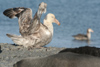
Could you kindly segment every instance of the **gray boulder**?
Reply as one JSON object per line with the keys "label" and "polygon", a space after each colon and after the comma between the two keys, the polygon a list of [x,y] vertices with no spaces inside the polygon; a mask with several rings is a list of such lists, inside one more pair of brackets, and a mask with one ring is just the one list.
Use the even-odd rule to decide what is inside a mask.
{"label": "gray boulder", "polygon": [[64,53],[60,53],[53,55],[43,58],[39,58],[35,59],[31,57],[31,58],[24,59],[20,61],[13,65],[15,66],[12,67],[100,67],[100,58],[98,57],[96,57],[88,55],[79,54],[68,52],[62,52]]}

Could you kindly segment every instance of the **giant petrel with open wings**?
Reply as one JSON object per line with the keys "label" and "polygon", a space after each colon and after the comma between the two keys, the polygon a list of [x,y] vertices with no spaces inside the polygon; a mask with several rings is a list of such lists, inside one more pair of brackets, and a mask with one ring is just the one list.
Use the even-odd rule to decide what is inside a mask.
{"label": "giant petrel with open wings", "polygon": [[17,17],[18,19],[19,27],[19,31],[21,34],[20,36],[16,35],[8,34],[6,35],[11,38],[15,44],[19,45],[23,45],[25,47],[35,47],[39,48],[43,46],[48,44],[52,39],[53,33],[53,29],[52,22],[54,22],[58,24],[59,26],[60,24],[58,20],[57,20],[53,14],[48,14],[44,20],[44,24],[41,23],[40,20],[42,14],[46,12],[46,10],[47,4],[43,2],[41,3],[40,4],[38,10],[35,15],[33,19],[32,16],[32,10],[29,8],[20,7],[16,8],[11,8],[4,11],[3,14],[9,17],[10,18],[12,18]]}

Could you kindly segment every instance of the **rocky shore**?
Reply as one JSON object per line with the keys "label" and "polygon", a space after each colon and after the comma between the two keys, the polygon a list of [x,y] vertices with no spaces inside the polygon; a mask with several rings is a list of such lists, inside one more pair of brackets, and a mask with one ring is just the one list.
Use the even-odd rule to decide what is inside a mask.
{"label": "rocky shore", "polygon": [[17,46],[5,43],[4,45],[4,43],[0,43],[0,67],[13,67],[13,63],[14,64],[18,61],[25,58],[32,57],[36,58],[43,57],[44,57],[55,54],[64,49],[66,48],[61,48],[49,47],[38,49],[34,48],[30,50],[29,50],[26,48],[19,46]]}

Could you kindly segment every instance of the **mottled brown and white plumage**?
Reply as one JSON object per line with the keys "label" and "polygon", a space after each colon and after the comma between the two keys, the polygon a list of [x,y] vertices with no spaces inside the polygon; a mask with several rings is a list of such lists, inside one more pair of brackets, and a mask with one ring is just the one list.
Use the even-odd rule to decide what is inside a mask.
{"label": "mottled brown and white plumage", "polygon": [[87,34],[86,35],[82,34],[73,35],[73,37],[77,40],[90,40],[91,38],[91,32],[93,32],[93,30],[89,28],[88,30],[87,28]]}
{"label": "mottled brown and white plumage", "polygon": [[38,28],[40,24],[40,18],[43,12],[45,13],[46,11],[47,4],[43,2],[41,3],[40,4],[38,10],[35,15],[33,19],[32,16],[32,10],[29,8],[20,7],[16,8],[11,8],[4,11],[3,14],[8,17],[11,18],[17,17],[18,18],[19,28],[19,32],[20,32],[22,36],[26,36],[32,33],[36,33],[33,31],[36,31]]}
{"label": "mottled brown and white plumage", "polygon": [[[42,3],[42,7],[40,3],[38,11],[36,13],[33,19],[29,20],[29,22],[23,20],[21,20],[23,18],[24,19],[28,20],[28,16],[25,19],[23,15],[25,15],[23,11],[23,15],[21,16],[21,18],[19,18],[19,27],[22,27],[22,25],[24,25],[24,22],[26,24],[25,26],[27,26],[27,27],[25,27],[26,29],[24,29],[24,26],[23,27],[22,29],[20,28],[20,33],[22,34],[20,36],[17,36],[17,35],[11,35],[11,34],[7,34],[8,37],[10,37],[13,41],[15,44],[18,44],[18,45],[23,45],[24,47],[41,47],[48,44],[52,40],[52,36],[53,36],[53,25],[52,25],[52,22],[56,22],[59,26],[60,24],[59,21],[55,17],[53,14],[50,13],[46,16],[46,18],[44,19],[44,23],[42,24],[42,23],[40,23],[40,17],[41,17],[42,13],[46,11],[46,6],[48,6],[46,4],[43,5]],[[30,10],[29,8],[26,9]],[[20,26],[21,23],[23,24]],[[30,14],[27,14],[27,15],[30,15]],[[29,23],[29,24],[26,24],[26,23]],[[30,21],[32,21],[30,22]],[[41,6],[41,7],[40,6]],[[32,11],[31,11],[32,12]],[[32,16],[32,15],[31,15]],[[20,16],[19,17],[20,17]],[[23,16],[23,17],[22,16]],[[32,18],[32,17],[31,17]],[[21,21],[20,21],[21,20]],[[28,26],[27,26],[28,25]]]}

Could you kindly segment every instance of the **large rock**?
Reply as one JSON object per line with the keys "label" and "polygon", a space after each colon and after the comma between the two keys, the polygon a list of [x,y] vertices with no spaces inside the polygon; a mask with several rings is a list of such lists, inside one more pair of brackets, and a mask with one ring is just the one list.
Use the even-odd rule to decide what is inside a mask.
{"label": "large rock", "polygon": [[64,49],[65,48],[60,48],[50,47],[38,49],[34,48],[30,50],[29,50],[26,48],[24,48],[20,46],[16,46],[9,44],[5,43],[4,45],[4,43],[0,43],[2,51],[0,54],[0,67],[13,67],[13,63],[14,64],[19,61],[28,57],[32,57],[37,58],[49,56],[55,54],[56,54],[60,51]]}
{"label": "large rock", "polygon": [[24,59],[20,61],[15,64],[14,63],[14,67],[100,67],[100,58],[98,57],[91,56],[89,55],[78,54],[74,53],[64,52],[62,53],[56,54],[48,57],[35,59],[34,58],[30,58]]}
{"label": "large rock", "polygon": [[69,48],[68,50],[64,48],[60,48],[50,47],[38,49],[34,48],[30,50],[29,50],[26,48],[20,47],[22,46],[17,46],[9,44],[5,43],[7,44],[1,43],[0,44],[2,52],[0,54],[0,67],[13,67],[13,63],[14,64],[19,61],[28,57],[33,57],[34,59],[37,58],[41,58],[56,54],[60,51],[62,52],[60,53],[67,52],[71,52],[84,54],[84,51],[86,55],[87,54],[95,56],[99,56],[99,48],[92,47],[94,48],[90,47],[89,48],[91,49],[85,48],[87,47],[73,48],[75,49]]}

